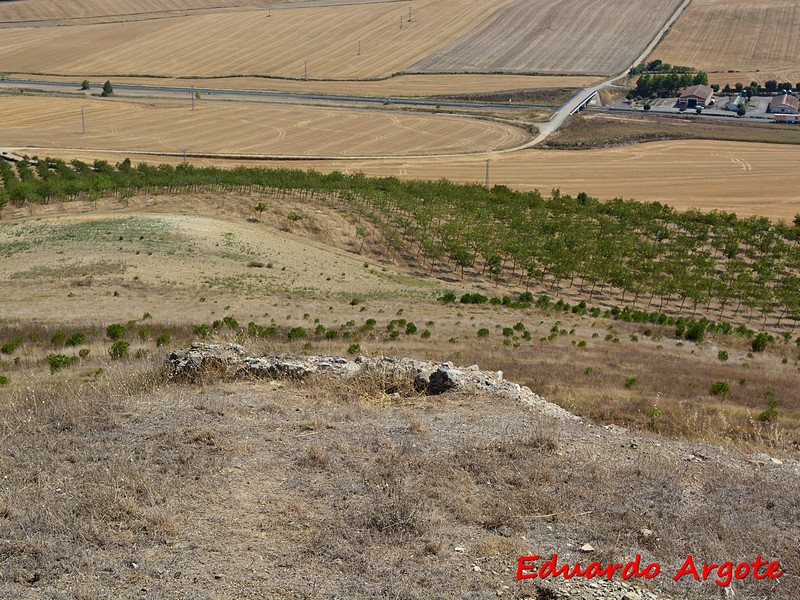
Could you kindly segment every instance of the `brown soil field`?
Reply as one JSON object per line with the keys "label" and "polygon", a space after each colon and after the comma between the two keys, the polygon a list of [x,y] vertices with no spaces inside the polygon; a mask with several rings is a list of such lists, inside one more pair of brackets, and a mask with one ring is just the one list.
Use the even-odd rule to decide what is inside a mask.
{"label": "brown soil field", "polygon": [[[387,97],[424,97],[463,94],[485,94],[506,91],[511,94],[520,90],[537,90],[546,89],[579,88],[591,85],[599,80],[595,76],[538,76],[495,74],[491,75],[461,74],[428,74],[404,75],[400,74],[386,79],[358,81],[324,81],[285,79],[266,77],[232,77],[187,79],[134,77],[114,77],[112,83],[121,84],[185,87],[188,93],[192,86],[196,88],[301,92],[308,93]],[[73,80],[78,90],[84,77],[60,77],[36,76],[32,78],[40,81],[55,80]],[[23,74],[8,74],[8,78],[19,79],[31,78]],[[98,88],[105,80],[95,79],[92,83]]]}
{"label": "brown soil field", "polygon": [[436,72],[463,71],[520,71],[546,73],[589,73],[613,75],[627,68],[654,37],[680,4],[678,0],[655,3],[641,0],[625,3],[600,3],[589,0],[564,0],[555,2],[544,0],[516,0],[497,9],[478,27],[410,67],[412,71]]}
{"label": "brown soil field", "polygon": [[[604,149],[565,151],[530,150],[512,153],[465,157],[361,161],[253,161],[252,165],[294,168],[313,168],[325,172],[335,170],[350,172],[360,171],[373,176],[396,176],[407,179],[437,179],[442,177],[462,182],[482,182],[485,176],[486,158],[490,159],[490,182],[524,190],[537,189],[547,193],[554,188],[573,195],[583,192],[604,199],[620,197],[663,202],[680,209],[693,208],[734,212],[742,216],[757,215],[791,222],[800,210],[796,189],[800,189],[800,148],[784,145],[697,140],[679,140]],[[28,154],[47,154],[67,158],[77,156],[88,161],[97,157],[118,163],[125,154],[104,154],[100,152],[29,151]],[[238,165],[245,161],[194,159],[194,164]],[[134,161],[155,162],[179,162],[178,158],[131,156]]]}
{"label": "brown soil field", "polygon": [[[150,102],[70,98],[6,96],[0,98],[0,125],[4,132],[4,142],[13,145],[121,150],[136,149],[142,152],[180,152],[184,149],[199,153],[261,154],[293,156],[342,156],[403,155],[469,152],[517,146],[529,138],[524,130],[510,125],[473,118],[431,114],[308,107],[289,105],[205,102],[192,111],[188,100],[184,103],[169,101]],[[81,132],[81,108],[86,116],[86,135]]]}
{"label": "brown soil field", "polygon": [[749,122],[736,119],[701,119],[690,117],[635,113],[598,113],[584,112],[573,117],[545,141],[546,147],[557,149],[572,149],[605,147],[671,139],[705,139],[792,144],[800,144],[800,128],[773,123]]}
{"label": "brown soil field", "polygon": [[729,82],[733,85],[737,80],[747,85],[752,79],[761,83],[770,79],[794,82],[800,81],[800,37],[800,14],[796,2],[789,0],[770,0],[755,2],[744,0],[694,0],[675,23],[668,34],[651,55],[650,60],[658,58],[672,64],[687,65],[710,72],[709,81],[723,84]]}
{"label": "brown soil field", "polygon": [[[345,78],[356,79],[385,77],[402,70],[455,40],[480,23],[487,15],[487,4],[461,0],[422,0],[414,3],[412,21],[408,22],[407,4],[383,3],[339,6],[305,7],[271,11],[256,9],[125,23],[96,24],[70,27],[46,27],[0,30],[0,45],[4,50],[0,59],[0,71],[84,75],[107,75],[144,74],[169,76],[270,75],[298,78]],[[505,5],[511,0],[492,0],[491,9]]]}

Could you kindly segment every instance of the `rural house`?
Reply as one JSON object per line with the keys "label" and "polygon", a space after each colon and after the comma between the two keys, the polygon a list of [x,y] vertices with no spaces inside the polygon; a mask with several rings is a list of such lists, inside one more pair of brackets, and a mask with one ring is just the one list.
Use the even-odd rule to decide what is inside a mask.
{"label": "rural house", "polygon": [[700,107],[705,108],[713,100],[714,91],[710,86],[702,85],[693,85],[685,90],[678,99],[678,106],[681,108],[695,108]]}
{"label": "rural house", "polygon": [[798,114],[798,99],[795,97],[785,93],[784,94],[774,97],[770,103],[769,108],[769,112],[779,114]]}

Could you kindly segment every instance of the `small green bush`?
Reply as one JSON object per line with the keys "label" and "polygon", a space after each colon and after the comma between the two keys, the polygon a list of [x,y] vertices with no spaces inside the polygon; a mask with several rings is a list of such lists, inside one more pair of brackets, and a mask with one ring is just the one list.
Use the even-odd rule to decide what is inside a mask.
{"label": "small green bush", "polygon": [[0,385],[5,385],[9,384],[9,380],[10,381],[8,377],[0,375]]}
{"label": "small green bush", "polygon": [[124,325],[118,323],[114,323],[107,327],[106,332],[107,337],[113,341],[121,340],[125,337],[126,329]]}
{"label": "small green bush", "polygon": [[54,346],[63,345],[66,339],[65,333],[61,331],[56,331],[51,337],[51,342]]}
{"label": "small green bush", "polygon": [[361,349],[360,344],[357,343],[353,343],[348,346],[347,353],[351,355],[357,355],[361,353]]}
{"label": "small green bush", "polygon": [[763,332],[758,334],[754,338],[751,343],[751,347],[754,352],[762,352],[766,349],[768,345],[771,340],[771,336]]}
{"label": "small green bush", "polygon": [[502,331],[502,335],[505,337],[510,337],[514,335],[514,331],[513,328],[509,327],[505,327]]}
{"label": "small green bush", "polygon": [[222,320],[225,325],[232,329],[237,329],[239,328],[239,324],[237,320],[233,317],[231,316],[227,316],[222,319]]}
{"label": "small green bush", "polygon": [[480,328],[477,332],[477,336],[480,337],[484,337],[488,336],[490,332],[487,328]]}
{"label": "small green bush", "polygon": [[416,333],[417,332],[417,328],[415,324],[411,322],[407,322],[405,330],[407,335],[412,335]]}
{"label": "small green bush", "polygon": [[447,291],[442,296],[438,298],[438,301],[445,303],[454,303],[458,298],[455,292],[451,291]]}
{"label": "small green bush", "polygon": [[335,330],[331,329],[330,329],[326,331],[324,335],[325,339],[332,340],[338,339],[339,335],[339,332]]}
{"label": "small green bush", "polygon": [[428,329],[424,329],[426,330],[423,330],[420,337],[424,339],[427,339],[431,337],[431,333]]}
{"label": "small green bush", "polygon": [[84,348],[80,349],[78,354],[81,359],[84,359],[89,356],[90,352],[90,348]]}
{"label": "small green bush", "polygon": [[156,339],[156,346],[159,347],[163,346],[171,342],[171,337],[168,331],[163,331]]}
{"label": "small green bush", "polygon": [[726,361],[729,359],[729,355],[727,351],[721,350],[718,353],[718,359],[722,361]]}
{"label": "small green bush", "polygon": [[72,364],[72,360],[69,356],[62,354],[49,354],[45,357],[50,368],[50,372],[53,373],[68,367]]}
{"label": "small green bush", "polygon": [[758,420],[762,422],[772,422],[778,419],[778,413],[777,409],[778,403],[773,397],[768,400],[768,408],[760,413],[758,416]]}
{"label": "small green bush", "polygon": [[288,340],[296,340],[306,338],[307,334],[306,330],[303,327],[297,326],[290,329],[288,333]]}
{"label": "small green bush", "polygon": [[16,349],[22,342],[22,337],[16,337],[11,341],[5,344],[0,347],[0,352],[9,355],[13,354]]}
{"label": "small green bush", "polygon": [[638,381],[638,377],[631,377],[627,378],[624,384],[624,388],[628,389],[632,388]]}
{"label": "small green bush", "polygon": [[113,360],[118,360],[127,359],[129,356],[129,343],[123,340],[116,340],[109,349],[109,354]]}
{"label": "small green bush", "polygon": [[709,387],[709,394],[712,396],[722,396],[724,399],[730,396],[731,391],[728,383],[723,381],[716,381]]}

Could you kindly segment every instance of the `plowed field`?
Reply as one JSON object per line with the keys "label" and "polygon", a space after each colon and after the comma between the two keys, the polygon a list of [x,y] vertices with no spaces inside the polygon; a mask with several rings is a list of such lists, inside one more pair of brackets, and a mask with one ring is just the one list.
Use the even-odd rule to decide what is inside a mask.
{"label": "plowed field", "polygon": [[755,2],[748,0],[694,0],[673,26],[670,32],[653,53],[651,58],[658,58],[673,64],[690,65],[700,69],[722,72],[710,79],[723,83],[740,81],[746,85],[753,78],[761,82],[771,79],[794,82],[800,81],[800,5],[794,0],[762,0]]}
{"label": "plowed field", "polygon": [[516,0],[499,8],[481,25],[449,45],[413,65],[410,70],[430,72],[470,71],[475,72],[514,71],[519,72],[616,74],[630,65],[653,38],[680,4],[678,0],[655,2],[647,0],[634,0],[624,3],[612,3],[593,0]]}
{"label": "plowed field", "polygon": [[[188,103],[166,102],[153,103],[34,97],[0,97],[0,128],[3,132],[3,144],[11,145],[155,152],[180,152],[184,149],[200,153],[261,154],[297,156],[373,156],[469,152],[517,146],[528,139],[526,132],[519,128],[489,121],[444,115],[406,114],[396,112],[237,103],[204,103],[193,112]],[[81,107],[85,107],[87,133],[82,134]]]}

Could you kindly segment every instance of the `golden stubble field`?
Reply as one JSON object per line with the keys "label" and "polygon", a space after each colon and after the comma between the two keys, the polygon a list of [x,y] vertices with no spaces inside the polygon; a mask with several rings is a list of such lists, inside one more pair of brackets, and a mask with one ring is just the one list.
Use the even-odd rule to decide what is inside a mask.
{"label": "golden stubble field", "polygon": [[672,64],[688,65],[711,72],[708,78],[713,82],[734,84],[738,80],[746,85],[754,79],[760,82],[771,79],[794,82],[800,81],[800,13],[797,2],[790,0],[770,0],[755,2],[747,0],[694,0],[649,58],[659,58]]}
{"label": "golden stubble field", "polygon": [[[404,179],[436,179],[444,177],[458,182],[484,182],[487,158],[490,161],[490,179],[492,184],[502,184],[520,190],[540,189],[544,194],[555,188],[573,195],[583,192],[604,199],[619,197],[648,201],[659,201],[680,209],[694,208],[735,212],[741,216],[757,215],[791,222],[800,211],[800,202],[796,190],[800,189],[800,150],[797,146],[696,140],[658,142],[606,149],[570,151],[530,150],[463,157],[416,159],[281,161],[255,161],[246,163],[253,166],[297,168],[312,168],[322,171],[362,172],[374,176],[397,176]],[[85,160],[101,158],[118,163],[123,155],[98,152],[78,153],[53,150],[41,153],[67,158],[77,156]],[[247,161],[228,161],[217,159],[193,159],[192,164],[203,165],[213,164],[232,167]],[[130,156],[134,162],[162,161],[162,157]],[[178,158],[164,157],[163,162],[180,162]]]}
{"label": "golden stubble field", "polygon": [[412,20],[408,22],[408,3],[388,3],[302,7],[269,11],[262,8],[124,23],[120,22],[69,27],[46,27],[0,30],[0,45],[4,50],[0,59],[0,71],[89,75],[147,74],[169,76],[205,76],[263,74],[299,78],[361,79],[388,76],[409,66],[457,39],[482,22],[494,8],[507,4],[511,0],[493,0],[489,3],[460,0],[420,0],[413,3]]}
{"label": "golden stubble field", "polygon": [[[516,147],[529,139],[528,133],[521,128],[492,121],[459,116],[314,107],[291,105],[208,102],[198,103],[193,112],[189,101],[134,101],[13,96],[0,98],[0,126],[4,132],[3,143],[13,145],[151,152],[180,152],[240,154],[291,156],[369,156],[457,153]],[[85,109],[86,133],[82,133],[81,109]]]}

